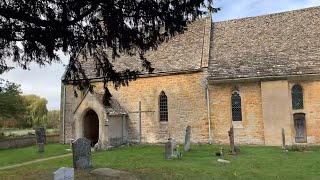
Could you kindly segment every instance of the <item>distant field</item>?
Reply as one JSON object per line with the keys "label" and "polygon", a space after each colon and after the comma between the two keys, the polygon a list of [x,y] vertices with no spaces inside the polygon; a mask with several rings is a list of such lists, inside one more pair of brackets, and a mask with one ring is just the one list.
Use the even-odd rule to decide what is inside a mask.
{"label": "distant field", "polygon": [[[35,130],[33,129],[15,129],[9,130],[11,129],[6,129],[1,131],[4,132],[4,136],[19,136],[31,134],[35,134]],[[57,129],[46,129],[46,133],[49,134],[54,134],[59,133],[59,130]]]}

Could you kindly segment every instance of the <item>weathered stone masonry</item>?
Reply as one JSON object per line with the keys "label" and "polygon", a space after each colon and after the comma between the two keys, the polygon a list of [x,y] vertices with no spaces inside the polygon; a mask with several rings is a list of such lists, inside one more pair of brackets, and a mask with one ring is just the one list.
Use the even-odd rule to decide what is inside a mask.
{"label": "weathered stone masonry", "polygon": [[[191,141],[205,143],[210,142],[207,104],[209,100],[211,137],[214,143],[228,143],[228,131],[231,125],[234,125],[235,142],[242,144],[281,145],[281,128],[285,129],[287,144],[294,144],[296,133],[293,117],[294,113],[304,113],[306,121],[306,134],[307,144],[320,143],[320,98],[317,94],[320,90],[320,7],[314,7],[305,9],[249,18],[213,23],[209,17],[192,23],[184,34],[179,35],[159,46],[157,51],[149,52],[145,55],[155,69],[154,74],[148,74],[141,68],[139,58],[124,56],[113,62],[116,69],[121,70],[128,68],[134,70],[140,70],[143,74],[135,81],[131,82],[128,86],[115,91],[110,83],[110,89],[113,96],[126,111],[126,116],[129,142],[138,142],[138,124],[139,115],[138,110],[139,100],[142,105],[142,143],[156,143],[163,142],[169,137],[169,133],[177,139],[178,143],[183,143],[186,125],[190,125],[192,130]],[[73,97],[73,89],[72,85],[66,85],[66,100],[60,104],[65,106],[65,140],[75,137],[74,129],[71,125],[75,117],[73,113],[81,101],[81,97],[77,98]],[[232,122],[231,95],[234,90],[238,91],[241,97],[242,121]],[[291,87],[296,84],[302,85],[304,109],[292,110]],[[164,91],[168,98],[168,110],[169,118],[168,122],[159,122],[159,96],[161,91]],[[103,93],[102,83],[95,77],[94,64],[87,62],[82,62],[88,77],[96,79],[91,82],[95,85],[95,92]],[[206,94],[206,86],[209,91],[209,99]],[[109,132],[115,134],[119,132]]]}

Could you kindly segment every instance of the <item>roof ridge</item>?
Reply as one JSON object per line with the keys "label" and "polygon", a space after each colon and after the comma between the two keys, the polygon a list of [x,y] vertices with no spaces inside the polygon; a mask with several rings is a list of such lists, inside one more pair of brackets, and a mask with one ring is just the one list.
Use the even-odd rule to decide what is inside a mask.
{"label": "roof ridge", "polygon": [[266,14],[254,16],[245,17],[241,18],[226,20],[214,22],[212,23],[217,24],[222,24],[227,23],[240,21],[252,19],[257,19],[265,17],[278,16],[280,16],[286,14],[293,13],[301,11],[308,11],[312,9],[316,9],[320,8],[320,6],[314,6],[312,7],[308,7],[300,9],[296,9],[292,10],[284,11],[273,13]]}

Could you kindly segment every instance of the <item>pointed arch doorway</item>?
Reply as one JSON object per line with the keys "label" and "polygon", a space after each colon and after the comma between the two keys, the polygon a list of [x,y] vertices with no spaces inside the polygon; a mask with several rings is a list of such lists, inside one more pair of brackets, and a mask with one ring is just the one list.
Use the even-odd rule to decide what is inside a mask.
{"label": "pointed arch doorway", "polygon": [[85,114],[83,118],[83,136],[91,141],[91,145],[92,147],[98,142],[99,136],[99,118],[97,114],[94,110],[90,109],[85,113]]}

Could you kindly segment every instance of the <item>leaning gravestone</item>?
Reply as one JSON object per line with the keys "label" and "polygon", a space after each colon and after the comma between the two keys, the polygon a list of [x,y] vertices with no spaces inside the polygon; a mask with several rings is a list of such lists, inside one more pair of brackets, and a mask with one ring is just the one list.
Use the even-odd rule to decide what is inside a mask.
{"label": "leaning gravestone", "polygon": [[54,174],[54,180],[74,180],[74,168],[70,168],[62,167],[60,168],[52,174]]}
{"label": "leaning gravestone", "polygon": [[230,150],[231,148],[230,153],[232,155],[236,155],[240,152],[239,148],[236,147],[234,141],[234,130],[233,126],[231,126],[229,131],[228,132],[229,139],[230,143]]}
{"label": "leaning gravestone", "polygon": [[165,145],[165,157],[167,160],[172,158],[172,143],[170,139],[169,140]]}
{"label": "leaning gravestone", "polygon": [[75,169],[86,169],[91,167],[92,166],[91,157],[91,151],[90,140],[89,140],[85,138],[79,138],[72,143],[73,161],[73,165]]}
{"label": "leaning gravestone", "polygon": [[38,143],[38,152],[44,152],[44,147],[45,147],[44,143]]}
{"label": "leaning gravestone", "polygon": [[286,149],[285,138],[285,132],[283,127],[282,129],[282,149]]}
{"label": "leaning gravestone", "polygon": [[174,151],[177,147],[177,146],[175,138],[172,138],[171,140],[172,148],[172,152],[174,152]]}
{"label": "leaning gravestone", "polygon": [[42,143],[46,144],[46,133],[44,128],[42,127],[40,128],[38,128],[35,130],[36,138],[37,143]]}
{"label": "leaning gravestone", "polygon": [[191,127],[188,125],[186,129],[185,140],[184,150],[187,151],[189,151],[190,147],[190,143],[191,131]]}

